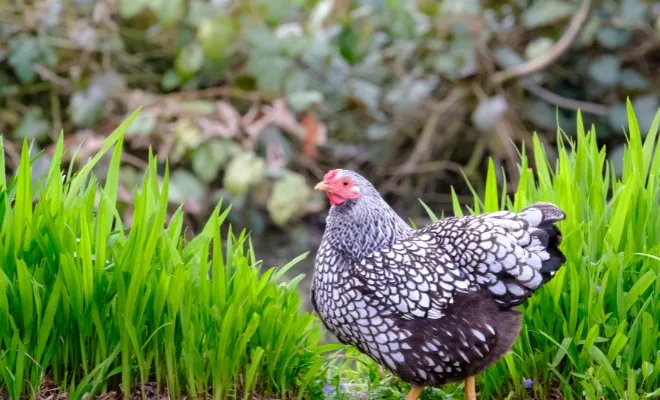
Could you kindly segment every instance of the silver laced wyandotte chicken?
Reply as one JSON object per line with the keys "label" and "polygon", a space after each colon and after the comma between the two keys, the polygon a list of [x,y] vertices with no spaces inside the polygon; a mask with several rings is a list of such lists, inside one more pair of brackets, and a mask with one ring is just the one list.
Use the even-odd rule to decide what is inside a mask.
{"label": "silver laced wyandotte chicken", "polygon": [[475,216],[449,217],[415,231],[387,204],[369,181],[354,171],[336,169],[328,172],[315,188],[327,193],[331,205],[321,245],[317,254],[311,293],[313,307],[325,325],[342,343],[354,346],[412,387],[405,400],[419,399],[424,387],[437,387],[450,382],[465,380],[466,399],[476,399],[474,377],[506,354],[517,339],[521,326],[521,312],[514,309],[553,277],[566,260],[559,247],[562,237],[555,223],[565,218],[564,212],[551,203],[535,203],[517,213],[502,211]]}

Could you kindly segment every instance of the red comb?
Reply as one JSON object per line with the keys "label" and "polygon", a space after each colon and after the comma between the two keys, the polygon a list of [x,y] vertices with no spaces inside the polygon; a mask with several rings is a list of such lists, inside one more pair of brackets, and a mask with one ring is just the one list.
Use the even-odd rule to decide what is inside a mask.
{"label": "red comb", "polygon": [[326,173],[324,177],[324,181],[329,181],[335,178],[336,174],[337,175],[340,170],[341,169],[333,169]]}

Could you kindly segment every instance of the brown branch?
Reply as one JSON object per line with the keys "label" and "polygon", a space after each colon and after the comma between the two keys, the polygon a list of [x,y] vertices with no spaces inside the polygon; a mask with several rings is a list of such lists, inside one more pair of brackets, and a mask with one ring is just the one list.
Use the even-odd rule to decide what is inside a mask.
{"label": "brown branch", "polygon": [[581,6],[571,21],[566,31],[560,39],[543,55],[529,61],[496,73],[492,76],[491,81],[494,85],[499,85],[513,78],[525,76],[539,71],[547,67],[551,64],[570,48],[573,43],[577,38],[588,17],[591,4],[591,0],[582,0]]}
{"label": "brown branch", "polygon": [[516,188],[519,180],[518,171],[516,167],[517,155],[515,145],[512,136],[509,132],[512,132],[511,125],[507,120],[506,114],[505,114],[495,122],[495,131],[503,144],[508,157],[504,160],[508,175],[508,184]]}
{"label": "brown branch", "polygon": [[433,111],[424,128],[422,133],[409,157],[403,165],[401,165],[393,175],[395,176],[406,175],[417,165],[423,156],[429,149],[433,135],[435,134],[437,125],[443,115],[456,103],[460,101],[468,92],[465,88],[455,87],[444,100],[435,106]]}
{"label": "brown branch", "polygon": [[18,151],[17,151],[15,143],[9,140],[3,140],[3,145],[6,157],[6,165],[5,167],[9,166],[13,171],[17,168],[20,162],[20,156]]}
{"label": "brown branch", "polygon": [[42,80],[49,82],[56,86],[60,88],[63,93],[70,94],[72,91],[70,82],[66,79],[59,76],[54,72],[42,65],[37,64],[32,67],[33,71],[39,75]]}
{"label": "brown branch", "polygon": [[131,154],[123,152],[121,157],[122,161],[141,170],[146,170],[148,167],[148,163],[140,158]]}
{"label": "brown branch", "polygon": [[[510,124],[507,123],[507,115],[510,114],[507,105],[507,110],[494,121],[493,130],[500,139],[506,153],[506,158],[504,161],[511,179],[515,180],[516,185],[517,183],[517,179],[515,161],[516,163],[517,155],[515,145],[512,139]],[[481,86],[475,83],[472,86],[473,91],[480,102],[487,101],[487,95]]]}
{"label": "brown branch", "polygon": [[[409,175],[421,174],[434,173],[439,173],[445,170],[450,170],[461,174],[461,165],[455,162],[447,160],[438,160],[436,161],[431,161],[423,163],[413,166],[413,168],[408,170],[407,173]],[[397,172],[397,168],[391,168],[396,175]]]}
{"label": "brown branch", "polygon": [[431,149],[431,143],[438,124],[443,117],[460,101],[469,94],[468,89],[456,86],[441,102],[434,105],[430,116],[426,122],[421,135],[417,141],[412,151],[406,161],[396,169],[390,177],[385,183],[382,188],[382,193],[388,193],[397,188],[397,184],[402,176],[406,176],[412,174],[422,159]]}
{"label": "brown branch", "polygon": [[261,94],[257,92],[246,91],[235,87],[212,87],[210,88],[192,91],[181,91],[172,93],[162,96],[166,98],[177,98],[194,99],[209,98],[224,97],[242,100],[248,100],[257,103],[264,101],[270,101],[274,100],[274,97]]}
{"label": "brown branch", "polygon": [[609,113],[609,107],[600,104],[576,100],[564,97],[554,93],[526,79],[519,82],[521,86],[531,93],[551,104],[553,104],[562,108],[572,110],[580,110],[586,113],[601,116],[607,116]]}
{"label": "brown branch", "polygon": [[642,58],[652,51],[660,47],[660,39],[655,38],[644,42],[640,45],[625,53],[621,55],[620,59],[622,63],[625,63],[638,60],[640,58]]}

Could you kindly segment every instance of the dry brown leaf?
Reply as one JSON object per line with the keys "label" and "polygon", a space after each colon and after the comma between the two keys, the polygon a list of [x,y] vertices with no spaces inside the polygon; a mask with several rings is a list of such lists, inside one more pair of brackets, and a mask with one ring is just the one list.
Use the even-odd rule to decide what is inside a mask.
{"label": "dry brown leaf", "polygon": [[236,136],[240,131],[241,117],[237,110],[230,104],[224,101],[220,101],[216,103],[219,119],[203,117],[198,118],[196,121],[204,138],[217,137],[219,136],[227,138]]}
{"label": "dry brown leaf", "polygon": [[162,140],[158,148],[158,158],[160,162],[164,162],[166,157],[170,154],[174,146],[176,139],[176,135],[174,131],[174,123],[169,123],[171,124],[166,124],[166,128],[163,130],[164,134],[161,136]]}
{"label": "dry brown leaf", "polygon": [[287,105],[285,101],[281,99],[276,99],[271,106],[268,106],[267,113],[271,116],[272,122],[281,129],[296,135],[303,140],[305,133],[303,127],[298,122],[294,114]]}
{"label": "dry brown leaf", "polygon": [[116,0],[102,0],[97,3],[93,10],[93,14],[92,19],[95,24],[102,24],[104,25],[113,31],[117,31],[119,28],[118,24],[113,20],[113,16],[114,12],[117,8]]}
{"label": "dry brown leaf", "polygon": [[160,115],[161,111],[158,105],[158,97],[154,95],[144,91],[140,90],[132,90],[122,95],[122,99],[125,106],[129,110],[134,110],[141,106],[142,110],[141,114],[147,111],[147,110],[155,114]]}
{"label": "dry brown leaf", "polygon": [[177,98],[173,97],[161,97],[161,103],[160,101],[161,107],[160,112],[161,116],[168,119],[172,118],[177,117],[182,113],[181,108],[181,100]]}
{"label": "dry brown leaf", "polygon": [[200,117],[196,122],[200,130],[201,136],[206,139],[212,137],[231,137],[236,136],[237,130],[230,129],[227,125],[215,119]]}
{"label": "dry brown leaf", "polygon": [[[102,147],[106,136],[89,129],[81,130],[72,135],[68,135],[64,136],[63,141],[64,148],[68,150],[64,157],[67,162],[75,153],[77,161],[84,161],[96,154]],[[47,154],[52,155],[55,149],[56,143],[52,143],[46,150]]]}
{"label": "dry brown leaf", "polygon": [[272,117],[269,113],[264,113],[262,109],[257,106],[252,106],[249,111],[245,114],[241,120],[241,125],[248,136],[253,140],[255,139],[262,130],[272,122]]}
{"label": "dry brown leaf", "polygon": [[270,169],[279,169],[284,168],[287,164],[287,158],[284,150],[281,144],[275,141],[272,141],[267,144],[266,149],[266,162]]}
{"label": "dry brown leaf", "polygon": [[197,215],[202,211],[202,207],[201,203],[197,200],[193,198],[188,198],[183,202],[182,207],[183,211],[190,214]]}
{"label": "dry brown leaf", "polygon": [[318,154],[318,146],[326,142],[327,136],[327,129],[324,123],[316,118],[313,114],[306,112],[301,119],[301,123],[304,128],[305,132],[302,142],[303,153],[309,158],[316,161]]}
{"label": "dry brown leaf", "polygon": [[125,185],[120,182],[119,182],[117,194],[117,198],[120,202],[124,202],[130,204],[134,203],[133,202],[133,194]]}
{"label": "dry brown leaf", "polygon": [[53,380],[49,378],[45,378],[39,386],[36,397],[40,400],[65,400],[68,398],[68,394],[61,391],[59,387],[55,384]]}
{"label": "dry brown leaf", "polygon": [[217,105],[218,112],[226,124],[227,128],[232,132],[232,136],[238,134],[240,127],[241,120],[241,116],[239,112],[230,103],[223,101],[218,101],[216,107]]}

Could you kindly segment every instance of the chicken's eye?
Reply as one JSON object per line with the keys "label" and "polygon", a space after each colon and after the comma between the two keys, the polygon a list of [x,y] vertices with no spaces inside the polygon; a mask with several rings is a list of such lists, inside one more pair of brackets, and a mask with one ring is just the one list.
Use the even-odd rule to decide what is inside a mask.
{"label": "chicken's eye", "polygon": [[345,187],[349,185],[349,182],[347,181],[343,181],[343,186]]}

